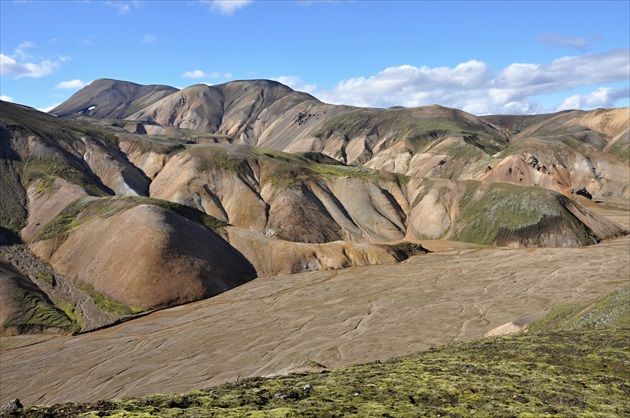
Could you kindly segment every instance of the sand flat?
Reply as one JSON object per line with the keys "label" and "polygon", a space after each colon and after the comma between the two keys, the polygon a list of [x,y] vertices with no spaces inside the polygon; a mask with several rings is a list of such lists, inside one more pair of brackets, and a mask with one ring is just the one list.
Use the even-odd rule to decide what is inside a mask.
{"label": "sand flat", "polygon": [[188,391],[251,376],[284,373],[299,361],[312,360],[331,368],[399,356],[451,342],[482,337],[486,332],[559,303],[586,300],[608,293],[617,287],[627,285],[630,277],[630,236],[588,247],[572,248],[508,249],[503,248],[455,249],[414,257],[400,264],[260,278],[211,299],[164,310],[114,327],[73,337],[59,337],[34,345],[0,351],[0,404],[18,396],[25,405],[71,401],[92,401],[105,398]]}

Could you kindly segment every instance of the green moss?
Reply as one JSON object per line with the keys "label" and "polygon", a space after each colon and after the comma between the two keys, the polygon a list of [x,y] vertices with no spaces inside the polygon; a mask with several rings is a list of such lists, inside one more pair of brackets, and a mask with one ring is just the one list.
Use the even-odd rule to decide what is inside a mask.
{"label": "green moss", "polygon": [[359,131],[367,126],[374,117],[374,112],[363,110],[356,110],[328,120],[320,129],[312,133],[315,137],[324,138],[328,138],[334,135],[350,138],[357,135]]}
{"label": "green moss", "polygon": [[264,180],[269,182],[276,187],[297,188],[304,182],[316,180],[319,176],[330,177],[338,177],[351,178],[373,182],[377,182],[381,180],[390,181],[396,181],[404,185],[410,180],[407,176],[355,166],[348,166],[337,162],[333,164],[322,164],[304,156],[259,148],[252,148],[251,151],[257,158],[266,160],[267,166]]}
{"label": "green moss", "polygon": [[55,300],[55,306],[59,309],[71,320],[74,325],[73,332],[80,332],[86,329],[86,327],[80,310],[73,304],[63,299]]}
{"label": "green moss", "polygon": [[414,152],[418,152],[439,142],[449,136],[463,137],[470,143],[487,153],[494,153],[504,148],[507,143],[500,134],[483,125],[475,125],[466,120],[462,114],[454,109],[440,108],[425,111],[415,109],[391,108],[386,110],[364,109],[355,109],[330,119],[319,129],[312,134],[320,138],[328,138],[334,135],[350,139],[359,135],[378,133],[380,137],[391,136],[393,140],[390,145],[402,140],[406,141]]}
{"label": "green moss", "polygon": [[41,270],[36,270],[35,272],[35,276],[36,278],[44,283],[49,286],[54,287],[55,283],[55,281],[54,277],[49,271]]}
{"label": "green moss", "polygon": [[143,312],[143,308],[126,305],[119,301],[97,291],[92,284],[82,281],[76,281],[74,285],[93,300],[94,304],[101,310],[118,315],[125,316],[134,315]]}
{"label": "green moss", "polygon": [[344,165],[343,163],[329,156],[319,152],[303,152],[295,154],[299,157],[312,161],[319,164],[336,165]]}
{"label": "green moss", "polygon": [[46,159],[36,158],[28,160],[24,163],[22,177],[22,181],[25,188],[32,182],[39,179],[43,181],[37,187],[36,192],[41,193],[50,190],[54,183],[54,179],[61,178],[78,185],[82,187],[87,191],[95,195],[104,195],[105,193],[86,174],[71,166],[68,162],[57,157],[53,157]]}
{"label": "green moss", "polygon": [[246,154],[231,153],[225,148],[221,146],[214,146],[199,146],[191,148],[191,154],[196,155],[198,160],[197,166],[197,170],[202,171],[206,171],[212,168],[217,168],[240,174],[244,174],[251,170],[249,167]]}
{"label": "green moss", "polygon": [[16,327],[26,332],[33,328],[37,329],[52,328],[58,328],[70,332],[74,332],[80,330],[80,325],[67,315],[61,310],[49,302],[44,295],[38,291],[30,291],[25,288],[23,288],[14,296],[20,300],[20,311],[8,318],[3,325],[6,327]]}
{"label": "green moss", "polygon": [[173,141],[155,140],[147,136],[143,136],[134,141],[137,143],[138,149],[141,153],[145,154],[151,152],[161,154],[171,155],[184,150],[185,148],[184,144],[172,142]]}
{"label": "green moss", "polygon": [[21,180],[23,163],[19,159],[15,158],[15,153],[9,146],[8,141],[0,140],[0,244],[12,242],[19,242],[19,232],[26,224],[27,214],[26,206],[27,197]]}
{"label": "green moss", "polygon": [[226,227],[226,223],[191,207],[172,202],[144,197],[127,197],[108,197],[104,198],[86,197],[73,202],[41,229],[38,238],[42,240],[51,239],[55,237],[65,235],[89,221],[96,218],[107,218],[132,207],[144,204],[158,206],[174,212],[195,222],[213,229],[220,229]]}
{"label": "green moss", "polygon": [[608,153],[620,161],[625,164],[630,165],[630,139],[619,139],[608,149]]}
{"label": "green moss", "polygon": [[547,228],[566,228],[579,235],[581,242],[588,243],[596,243],[595,237],[565,208],[570,204],[567,198],[542,188],[532,187],[523,187],[505,183],[492,183],[485,192],[476,197],[470,191],[460,203],[460,213],[454,238],[463,241],[487,245],[509,241],[514,236],[526,237],[535,235]]}
{"label": "green moss", "polygon": [[549,314],[529,327],[529,331],[536,332],[554,330],[568,330],[570,331],[588,328],[600,329],[619,328],[630,328],[630,288],[626,286],[615,290],[614,292],[599,300],[572,304],[567,304],[555,307]]}
{"label": "green moss", "polygon": [[91,199],[87,198],[83,198],[76,201],[69,205],[65,209],[49,222],[40,230],[38,238],[41,240],[51,239],[55,237],[67,234],[89,220],[86,216],[81,219],[78,219],[78,215],[87,207]]}
{"label": "green moss", "polygon": [[67,415],[80,416],[97,412],[102,416],[196,416],[201,417],[222,416],[301,416],[322,417],[345,416],[351,417],[484,416],[585,416],[603,417],[627,415],[630,411],[627,382],[630,377],[629,356],[625,330],[606,332],[594,330],[537,334],[525,334],[454,344],[414,355],[384,362],[348,367],[325,373],[298,374],[269,378],[254,378],[180,395],[155,395],[143,398],[108,401],[82,405],[72,404],[28,408],[23,413],[26,417],[63,410]]}

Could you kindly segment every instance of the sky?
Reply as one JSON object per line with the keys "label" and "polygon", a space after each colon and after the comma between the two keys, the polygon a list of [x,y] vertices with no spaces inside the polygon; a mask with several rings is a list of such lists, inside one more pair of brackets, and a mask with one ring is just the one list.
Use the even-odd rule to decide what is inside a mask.
{"label": "sky", "polygon": [[48,111],[97,78],[110,78],[142,84],[161,84],[181,88],[200,83],[219,84],[234,80],[273,79],[330,103],[383,108],[394,106],[414,107],[435,104],[461,109],[474,114],[539,114],[571,109],[630,106],[630,1],[361,1],[232,0],[228,1],[74,1],[0,0],[0,99]]}

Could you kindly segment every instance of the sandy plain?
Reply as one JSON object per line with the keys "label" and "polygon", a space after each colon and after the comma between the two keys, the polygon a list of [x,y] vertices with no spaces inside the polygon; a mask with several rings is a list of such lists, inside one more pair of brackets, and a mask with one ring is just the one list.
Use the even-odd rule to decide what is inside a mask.
{"label": "sandy plain", "polygon": [[[41,337],[26,337],[3,341],[4,349],[0,350],[0,405],[17,396],[26,405],[94,401],[98,399],[189,391],[252,376],[279,374],[301,369],[302,365],[317,362],[329,368],[386,359],[457,341],[479,338],[496,328],[510,323],[522,326],[557,304],[589,300],[630,284],[630,237],[626,236],[590,247],[521,249],[485,248],[454,242],[424,241],[424,245],[433,252],[398,264],[260,278],[210,299],[161,311],[109,328],[81,335],[53,337],[43,342]],[[625,205],[601,212],[626,228],[630,228],[630,213]]]}

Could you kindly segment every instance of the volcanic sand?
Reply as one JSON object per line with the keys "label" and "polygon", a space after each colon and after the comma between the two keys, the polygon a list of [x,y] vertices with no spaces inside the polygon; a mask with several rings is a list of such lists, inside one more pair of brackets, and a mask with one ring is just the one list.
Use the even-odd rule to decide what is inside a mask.
{"label": "volcanic sand", "polygon": [[[315,361],[330,368],[385,359],[411,353],[456,341],[473,339],[510,322],[520,325],[539,316],[553,305],[596,298],[630,282],[630,236],[588,247],[521,249],[477,248],[459,243],[422,242],[430,249],[438,251],[393,265],[364,267],[260,278],[210,299],[161,311],[109,328],[77,336],[56,337],[40,343],[0,351],[0,405],[18,396],[25,405],[81,401],[193,390],[251,376],[285,373]],[[628,211],[609,213],[626,227],[630,226]]]}

